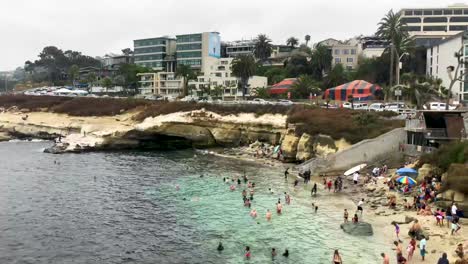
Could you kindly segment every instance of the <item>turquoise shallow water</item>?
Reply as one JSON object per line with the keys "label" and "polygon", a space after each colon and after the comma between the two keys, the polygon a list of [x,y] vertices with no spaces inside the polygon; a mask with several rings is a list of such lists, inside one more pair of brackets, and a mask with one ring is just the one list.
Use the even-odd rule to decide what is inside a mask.
{"label": "turquoise shallow water", "polygon": [[[51,143],[0,143],[0,202],[0,263],[207,263],[330,263],[333,249],[340,249],[345,263],[378,263],[380,250],[389,251],[389,247],[380,243],[381,239],[374,237],[359,238],[346,235],[339,228],[344,207],[354,210],[355,206],[347,197],[327,193],[320,189],[318,198],[310,198],[310,186],[300,186],[297,192],[292,189],[293,179],[284,182],[282,170],[236,160],[197,154],[193,151],[155,152],[128,152],[51,155],[40,151]],[[255,221],[249,215],[249,209],[243,206],[240,188],[233,192],[229,191],[229,186],[222,181],[223,177],[241,177],[244,169],[257,186],[252,207],[257,209],[259,216]],[[279,217],[274,210],[278,196],[284,201],[283,191],[291,192],[293,204],[284,206],[283,214]],[[245,261],[243,248],[247,245],[251,247],[252,258]],[[265,221],[266,208],[273,212],[272,222]],[[272,261],[270,254],[271,247],[277,248],[278,256]],[[280,256],[286,247],[290,250],[290,257],[286,259]],[[219,241],[223,242],[225,250],[219,254],[216,249]],[[318,214],[314,213],[311,207],[312,201],[319,205]],[[276,194],[270,194],[267,189],[272,187]]]}

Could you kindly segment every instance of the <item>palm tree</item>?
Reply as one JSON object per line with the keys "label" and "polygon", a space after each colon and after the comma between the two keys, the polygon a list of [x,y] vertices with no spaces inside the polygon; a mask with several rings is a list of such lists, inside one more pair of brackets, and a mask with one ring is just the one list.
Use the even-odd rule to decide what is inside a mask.
{"label": "palm tree", "polygon": [[307,46],[311,38],[311,36],[310,35],[306,35],[305,38],[306,44],[305,42],[306,46]]}
{"label": "palm tree", "polygon": [[299,39],[298,39],[294,37],[290,37],[291,38],[288,38],[286,43],[288,43],[286,44],[292,48],[295,48],[298,44],[299,43]]}
{"label": "palm tree", "polygon": [[398,83],[400,69],[399,65],[400,55],[398,54],[403,54],[408,48],[411,45],[412,41],[407,30],[406,25],[401,19],[401,13],[395,13],[391,9],[383,19],[379,22],[379,26],[375,36],[377,36],[388,41],[390,44],[390,51],[391,55],[390,66],[390,86],[394,85],[393,84],[393,75],[394,66],[395,64],[396,77]]}
{"label": "palm tree", "polygon": [[311,55],[312,59],[311,63],[316,70],[316,74],[319,80],[322,79],[323,75],[331,70],[332,62],[333,58],[330,50],[327,46],[323,45],[317,45],[315,49],[313,50]]}
{"label": "palm tree", "polygon": [[179,64],[177,66],[176,72],[176,76],[184,78],[183,95],[183,96],[187,96],[188,94],[188,83],[189,79],[193,79],[197,77],[196,76],[192,69],[189,65]]}
{"label": "palm tree", "polygon": [[232,65],[232,74],[240,79],[240,83],[242,87],[242,91],[243,99],[245,99],[245,96],[247,88],[249,78],[255,74],[256,66],[255,59],[250,55],[240,55],[233,60]]}
{"label": "palm tree", "polygon": [[301,75],[292,86],[292,94],[294,98],[307,98],[311,93],[314,94],[318,94],[321,90],[316,83],[312,77],[308,75]]}
{"label": "palm tree", "polygon": [[270,57],[272,50],[272,46],[271,41],[265,34],[262,34],[258,35],[255,41],[254,54],[256,58],[263,62],[264,61]]}

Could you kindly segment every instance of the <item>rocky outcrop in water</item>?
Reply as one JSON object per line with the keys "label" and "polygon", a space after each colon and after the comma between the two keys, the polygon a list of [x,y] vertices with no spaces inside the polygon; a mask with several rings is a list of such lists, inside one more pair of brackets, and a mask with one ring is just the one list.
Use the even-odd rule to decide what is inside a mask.
{"label": "rocky outcrop in water", "polygon": [[373,229],[371,224],[364,222],[353,223],[349,222],[350,223],[344,223],[340,225],[341,229],[346,233],[355,236],[372,236],[373,234]]}

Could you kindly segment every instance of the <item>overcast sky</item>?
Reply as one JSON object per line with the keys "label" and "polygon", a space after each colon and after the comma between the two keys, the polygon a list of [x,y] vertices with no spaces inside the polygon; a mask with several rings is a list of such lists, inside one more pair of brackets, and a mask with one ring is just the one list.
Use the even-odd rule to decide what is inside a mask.
{"label": "overcast sky", "polygon": [[49,45],[54,45],[64,50],[70,49],[79,51],[92,56],[100,56],[110,52],[117,52],[126,47],[133,48],[133,39],[209,31],[219,31],[222,41],[254,38],[258,33],[265,33],[277,44],[285,43],[286,39],[291,36],[297,37],[302,41],[306,34],[311,35],[312,43],[327,38],[346,39],[357,35],[375,33],[377,22],[391,9],[398,10],[405,7],[443,7],[463,0],[454,1],[442,0],[132,0],[1,0],[0,25],[0,70],[10,70],[23,65],[26,60],[35,60],[43,47]]}

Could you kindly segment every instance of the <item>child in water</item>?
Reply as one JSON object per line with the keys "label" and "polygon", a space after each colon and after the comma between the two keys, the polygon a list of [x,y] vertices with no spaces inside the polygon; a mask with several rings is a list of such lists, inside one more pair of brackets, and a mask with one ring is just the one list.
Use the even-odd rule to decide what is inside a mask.
{"label": "child in water", "polygon": [[266,215],[266,217],[267,221],[271,221],[272,214],[271,213],[269,209],[268,208]]}
{"label": "child in water", "polygon": [[358,218],[357,214],[355,214],[352,220],[353,220],[353,223],[358,223]]}

